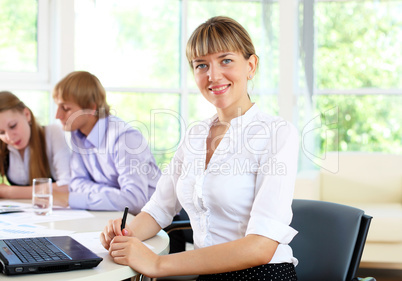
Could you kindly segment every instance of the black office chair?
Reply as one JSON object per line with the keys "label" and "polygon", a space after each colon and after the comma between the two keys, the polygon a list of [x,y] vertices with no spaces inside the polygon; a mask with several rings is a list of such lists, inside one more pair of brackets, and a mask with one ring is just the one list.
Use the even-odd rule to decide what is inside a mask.
{"label": "black office chair", "polygon": [[[344,205],[329,202],[312,200],[294,199],[292,204],[293,216],[291,226],[299,232],[295,237],[290,244],[293,250],[294,256],[300,261],[296,267],[296,271],[299,281],[375,281],[373,277],[361,278],[357,278],[356,273],[359,266],[369,227],[372,217],[364,214],[363,210]],[[175,221],[164,230],[168,232],[178,229],[188,229],[192,227],[187,219],[186,221]],[[179,277],[168,277],[153,279],[153,281],[178,280],[194,280],[197,276],[181,276]]]}
{"label": "black office chair", "polygon": [[[174,253],[184,251],[186,250],[186,244],[193,244],[193,232],[190,225],[188,215],[184,209],[182,209],[179,214],[174,217],[172,224],[165,228],[164,231],[166,231],[169,236],[170,242],[170,249],[169,253]],[[175,223],[177,221],[179,225],[183,226],[183,222],[185,227],[178,227]]]}
{"label": "black office chair", "polygon": [[373,278],[357,278],[356,275],[360,262],[372,217],[365,215],[363,210],[344,205],[322,201],[295,199],[292,204],[293,216],[291,226],[299,232],[290,243],[295,257],[300,261],[296,267],[296,271],[299,281],[341,281],[364,280],[376,280]]}

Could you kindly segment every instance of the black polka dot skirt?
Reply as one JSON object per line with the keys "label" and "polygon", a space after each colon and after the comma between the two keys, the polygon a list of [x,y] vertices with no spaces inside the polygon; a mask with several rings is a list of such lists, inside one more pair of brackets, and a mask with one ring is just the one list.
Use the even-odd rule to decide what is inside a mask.
{"label": "black polka dot skirt", "polygon": [[290,263],[282,263],[278,264],[267,264],[238,271],[224,273],[205,275],[200,275],[196,281],[222,281],[220,280],[237,281],[249,280],[258,281],[297,281],[297,278],[294,265]]}

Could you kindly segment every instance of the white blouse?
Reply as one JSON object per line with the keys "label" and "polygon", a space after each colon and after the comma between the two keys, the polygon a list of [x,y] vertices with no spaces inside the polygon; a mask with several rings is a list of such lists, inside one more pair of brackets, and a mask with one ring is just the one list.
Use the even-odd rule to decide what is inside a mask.
{"label": "white blouse", "polygon": [[231,126],[217,147],[207,167],[205,169],[206,151],[206,140],[211,125],[217,119],[216,115],[210,119],[191,126],[168,168],[163,171],[155,192],[143,210],[151,215],[163,229],[170,224],[174,215],[183,207],[189,215],[194,235],[194,248],[200,248],[240,239],[249,234],[262,235],[280,243],[270,263],[280,263],[285,262],[298,264],[288,244],[298,232],[289,226],[292,219],[291,206],[297,170],[298,150],[299,139],[297,130],[293,125],[281,118],[267,115],[260,111],[255,104],[245,114],[231,121]]}
{"label": "white blouse", "polygon": [[[46,150],[52,178],[55,180],[58,186],[64,185],[68,185],[70,181],[70,159],[71,151],[67,143],[64,132],[58,124],[52,124],[45,127]],[[10,145],[8,145],[9,153],[9,168],[6,176],[13,182],[18,185],[24,186],[33,184],[29,180],[29,173],[30,151],[29,145],[24,152],[24,160],[20,155],[19,151]]]}

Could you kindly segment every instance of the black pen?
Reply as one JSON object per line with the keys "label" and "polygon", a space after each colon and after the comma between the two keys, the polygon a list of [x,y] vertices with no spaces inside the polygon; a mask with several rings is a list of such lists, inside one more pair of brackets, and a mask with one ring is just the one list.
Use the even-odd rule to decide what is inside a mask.
{"label": "black pen", "polygon": [[126,221],[129,208],[127,207],[125,207],[125,208],[122,220],[121,227],[121,232],[125,227]]}

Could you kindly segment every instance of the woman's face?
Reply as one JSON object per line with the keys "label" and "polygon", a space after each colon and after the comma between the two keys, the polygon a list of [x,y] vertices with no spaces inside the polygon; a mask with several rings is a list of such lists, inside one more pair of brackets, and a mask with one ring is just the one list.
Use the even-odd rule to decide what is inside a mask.
{"label": "woman's face", "polygon": [[18,150],[21,151],[25,149],[28,146],[31,134],[31,129],[30,125],[31,117],[30,111],[26,108],[22,112],[15,110],[7,110],[0,113],[0,139],[5,143],[12,146]]}
{"label": "woman's face", "polygon": [[247,83],[249,75],[254,75],[256,64],[256,56],[252,55],[249,59],[245,59],[243,55],[238,52],[218,52],[220,53],[209,54],[205,56],[195,58],[192,62],[196,84],[205,98],[210,102],[218,109],[227,109],[239,107],[245,102],[249,102],[249,99],[247,95]]}

